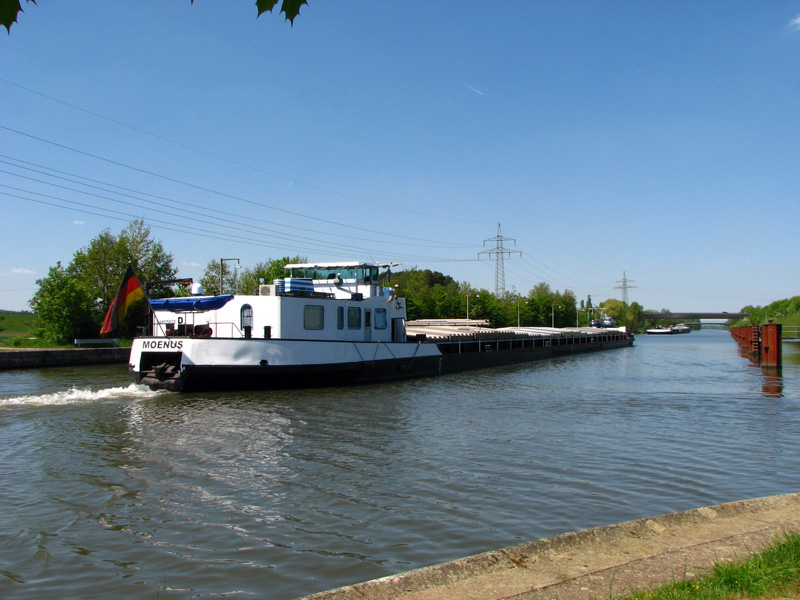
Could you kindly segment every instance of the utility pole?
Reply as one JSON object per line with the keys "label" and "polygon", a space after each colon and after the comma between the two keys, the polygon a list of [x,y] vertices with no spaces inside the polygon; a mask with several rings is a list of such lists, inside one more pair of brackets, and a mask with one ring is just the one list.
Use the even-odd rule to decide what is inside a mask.
{"label": "utility pole", "polygon": [[223,286],[224,262],[231,261],[236,261],[237,263],[236,267],[241,269],[240,258],[220,258],[219,285],[219,294],[222,295],[223,293]]}
{"label": "utility pole", "polygon": [[615,286],[615,289],[622,289],[622,300],[624,304],[628,305],[628,290],[637,287],[629,284],[634,280],[628,280],[626,277],[625,271],[623,271],[623,279],[616,281],[622,285]]}
{"label": "utility pole", "polygon": [[495,288],[494,292],[495,296],[499,298],[505,296],[504,259],[505,255],[517,254],[522,255],[521,251],[515,250],[509,250],[504,248],[504,242],[513,242],[515,245],[515,239],[503,237],[501,231],[501,224],[498,222],[497,236],[484,240],[484,246],[489,242],[495,242],[495,247],[479,253],[479,258],[481,254],[495,255],[496,264],[495,269]]}

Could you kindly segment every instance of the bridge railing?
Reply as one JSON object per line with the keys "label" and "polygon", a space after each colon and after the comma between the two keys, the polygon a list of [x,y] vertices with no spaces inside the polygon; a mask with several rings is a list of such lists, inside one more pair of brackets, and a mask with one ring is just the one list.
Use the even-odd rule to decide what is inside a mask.
{"label": "bridge railing", "polygon": [[782,329],[782,337],[783,341],[800,341],[800,326],[786,326],[784,325]]}
{"label": "bridge railing", "polygon": [[646,319],[664,320],[673,319],[683,321],[688,320],[711,319],[720,319],[736,321],[750,316],[750,313],[735,313],[721,312],[717,313],[711,312],[644,312],[642,316]]}

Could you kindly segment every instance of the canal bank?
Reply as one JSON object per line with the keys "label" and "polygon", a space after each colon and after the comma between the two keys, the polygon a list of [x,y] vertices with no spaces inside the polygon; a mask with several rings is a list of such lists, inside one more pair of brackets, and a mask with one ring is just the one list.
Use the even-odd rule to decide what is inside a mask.
{"label": "canal bank", "polygon": [[473,600],[539,600],[543,599],[582,600],[622,595],[636,589],[645,589],[702,575],[713,564],[723,560],[740,560],[772,543],[781,532],[800,529],[800,493],[733,502],[563,534],[333,590],[303,597],[299,600],[460,600],[466,598]]}
{"label": "canal bank", "polygon": [[106,364],[121,364],[126,363],[130,354],[130,348],[69,348],[65,349],[48,349],[0,350],[0,370],[89,365]]}

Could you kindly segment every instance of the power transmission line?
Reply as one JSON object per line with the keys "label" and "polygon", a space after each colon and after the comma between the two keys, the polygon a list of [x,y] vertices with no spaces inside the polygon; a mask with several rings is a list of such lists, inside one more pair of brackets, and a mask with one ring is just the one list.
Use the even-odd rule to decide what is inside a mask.
{"label": "power transmission line", "polygon": [[[199,191],[216,195],[220,197],[253,205],[290,215],[328,224],[373,233],[374,229],[339,222],[282,208],[262,202],[252,200],[209,188],[169,176],[133,166],[40,137],[17,130],[0,124],[0,129],[84,156],[149,176],[181,185]],[[404,239],[421,241],[420,239],[389,232],[385,232],[381,235]]]}
{"label": "power transmission line", "polygon": [[505,295],[504,258],[506,254],[510,255],[516,253],[522,255],[521,251],[515,250],[508,250],[504,248],[504,242],[510,241],[516,244],[516,240],[502,236],[501,229],[501,225],[498,221],[498,231],[495,237],[484,240],[484,246],[489,242],[495,242],[495,247],[491,249],[479,252],[479,258],[481,254],[495,255],[495,288],[494,293],[497,298],[501,297]]}
{"label": "power transmission line", "polygon": [[628,302],[628,290],[637,287],[629,284],[634,280],[628,280],[626,276],[625,271],[623,271],[623,279],[616,281],[622,285],[615,286],[615,289],[622,289],[622,300],[627,306]]}

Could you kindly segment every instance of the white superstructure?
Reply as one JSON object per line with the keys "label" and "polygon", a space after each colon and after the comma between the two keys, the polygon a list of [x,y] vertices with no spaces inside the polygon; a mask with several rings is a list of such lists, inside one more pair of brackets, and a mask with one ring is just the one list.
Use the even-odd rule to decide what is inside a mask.
{"label": "white superstructure", "polygon": [[379,286],[379,273],[383,265],[360,262],[338,263],[307,263],[285,265],[292,275],[261,286],[258,295],[248,295],[178,298],[153,302],[152,333],[153,337],[184,335],[215,338],[252,338],[332,341],[405,342],[406,305],[404,299],[395,296],[393,289]]}

